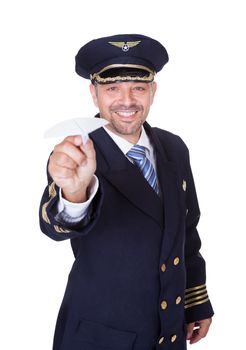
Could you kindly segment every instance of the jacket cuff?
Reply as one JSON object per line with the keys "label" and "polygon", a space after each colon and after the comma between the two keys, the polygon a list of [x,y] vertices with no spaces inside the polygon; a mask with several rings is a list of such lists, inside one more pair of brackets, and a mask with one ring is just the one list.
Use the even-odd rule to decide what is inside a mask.
{"label": "jacket cuff", "polygon": [[186,321],[188,323],[195,322],[200,320],[205,319],[212,317],[214,313],[211,305],[207,291],[206,285],[202,284],[185,290],[185,304],[184,309],[185,307]]}

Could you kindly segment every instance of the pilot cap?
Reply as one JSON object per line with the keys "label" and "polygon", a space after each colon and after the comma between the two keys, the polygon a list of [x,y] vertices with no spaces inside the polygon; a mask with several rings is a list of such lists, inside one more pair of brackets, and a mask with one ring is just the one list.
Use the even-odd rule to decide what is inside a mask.
{"label": "pilot cap", "polygon": [[162,44],[156,40],[146,36],[138,34],[121,34],[93,40],[84,45],[78,52],[75,58],[76,63],[75,68],[76,72],[82,77],[101,84],[112,83],[118,81],[138,81],[149,82],[153,81],[155,74],[161,70],[168,61],[168,53]]}

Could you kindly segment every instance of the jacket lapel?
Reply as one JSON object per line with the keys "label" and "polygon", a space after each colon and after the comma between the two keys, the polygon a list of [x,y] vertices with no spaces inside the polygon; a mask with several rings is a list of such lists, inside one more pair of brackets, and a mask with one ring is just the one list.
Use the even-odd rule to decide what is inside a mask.
{"label": "jacket lapel", "polygon": [[115,187],[120,191],[123,196],[124,196],[137,207],[146,214],[150,216],[162,227],[163,225],[163,208],[161,199],[149,185],[135,165],[134,165],[129,161],[103,128],[101,128],[90,134],[97,152],[97,164],[98,174],[103,176]]}
{"label": "jacket lapel", "polygon": [[176,238],[179,231],[179,227],[181,222],[181,201],[180,192],[181,184],[179,184],[177,164],[169,160],[166,152],[165,147],[159,137],[155,129],[150,128],[147,123],[146,130],[154,145],[156,153],[156,157],[158,177],[159,183],[161,189],[164,206],[165,225],[162,249],[163,256],[166,258],[168,257],[171,251]]}

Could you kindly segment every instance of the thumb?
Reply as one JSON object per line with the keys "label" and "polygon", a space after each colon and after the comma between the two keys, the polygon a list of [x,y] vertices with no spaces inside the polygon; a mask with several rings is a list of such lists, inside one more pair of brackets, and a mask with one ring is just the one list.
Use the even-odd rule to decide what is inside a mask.
{"label": "thumb", "polygon": [[194,326],[195,328],[195,323],[191,323],[187,324],[187,334],[186,339],[189,340],[190,340],[193,334]]}
{"label": "thumb", "polygon": [[80,145],[81,150],[82,150],[85,155],[87,159],[87,161],[95,161],[95,157],[96,157],[95,151],[93,143],[91,139],[88,139],[86,143],[84,144],[86,145]]}

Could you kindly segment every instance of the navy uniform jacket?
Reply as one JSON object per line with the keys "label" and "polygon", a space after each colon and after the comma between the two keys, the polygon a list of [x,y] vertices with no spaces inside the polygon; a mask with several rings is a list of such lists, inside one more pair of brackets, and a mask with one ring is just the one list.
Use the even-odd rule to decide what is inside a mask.
{"label": "navy uniform jacket", "polygon": [[58,198],[58,189],[51,178],[42,198],[40,209],[40,220],[41,230],[51,238],[58,241],[70,238],[75,258],[57,321],[53,350],[152,350],[156,349],[177,350],[186,350],[185,323],[212,317],[213,311],[205,288],[205,261],[199,253],[200,241],[196,228],[200,216],[189,160],[188,150],[180,138],[166,131],[151,127],[145,122],[145,128],[155,148],[159,183],[162,194],[162,200],[152,189],[137,168],[125,156],[114,142],[102,128],[90,134],[95,146],[97,159],[97,169],[96,174],[100,182],[99,190],[90,207],[87,216],[77,224],[67,224],[56,219],[56,210]]}

